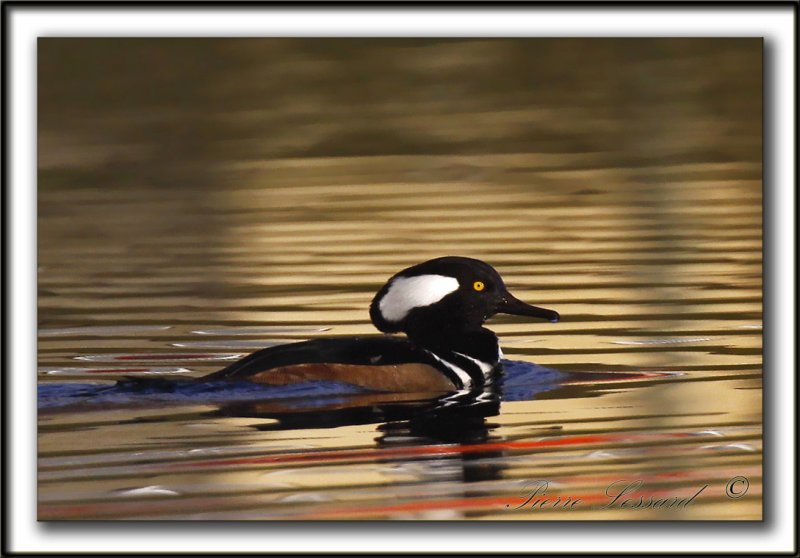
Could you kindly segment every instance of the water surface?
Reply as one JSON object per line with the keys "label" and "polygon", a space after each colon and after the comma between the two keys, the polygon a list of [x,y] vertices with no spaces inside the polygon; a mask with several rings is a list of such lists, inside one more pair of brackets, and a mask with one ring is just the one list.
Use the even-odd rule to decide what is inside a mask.
{"label": "water surface", "polygon": [[[40,42],[39,219],[39,519],[761,519],[762,383],[760,41],[746,41],[581,41],[105,41],[48,39]],[[199,377],[264,346],[319,337],[373,334],[367,311],[372,296],[388,277],[405,267],[443,254],[476,257],[495,265],[517,297],[561,313],[558,325],[500,316],[491,321],[508,360],[502,390],[447,402],[428,394],[380,395],[337,384],[254,391],[245,386],[189,392],[121,394],[109,389],[118,379]],[[706,487],[688,506],[604,509],[617,481],[645,483],[635,498],[687,498]],[[524,503],[542,480],[549,495],[582,500],[571,509]],[[72,60],[96,60],[65,80]]]}

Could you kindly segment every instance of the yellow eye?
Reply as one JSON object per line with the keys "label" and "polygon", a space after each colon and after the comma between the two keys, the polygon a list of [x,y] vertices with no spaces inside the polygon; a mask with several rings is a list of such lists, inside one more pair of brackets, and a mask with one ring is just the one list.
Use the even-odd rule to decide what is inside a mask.
{"label": "yellow eye", "polygon": [[485,284],[480,281],[476,281],[473,283],[473,287],[475,291],[483,291],[485,288]]}

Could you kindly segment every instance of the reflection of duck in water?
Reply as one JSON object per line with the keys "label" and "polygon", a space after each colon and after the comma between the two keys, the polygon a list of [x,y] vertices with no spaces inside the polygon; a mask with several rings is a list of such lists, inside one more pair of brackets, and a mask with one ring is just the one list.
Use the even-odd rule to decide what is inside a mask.
{"label": "reflection of duck in water", "polygon": [[[440,482],[448,480],[467,483],[499,479],[506,466],[502,458],[506,452],[490,443],[502,440],[491,431],[496,425],[487,422],[487,417],[498,416],[501,402],[500,385],[492,384],[477,390],[466,390],[432,397],[428,394],[363,394],[351,395],[338,402],[320,400],[313,408],[300,408],[291,401],[256,401],[225,404],[204,416],[273,419],[267,423],[253,423],[252,428],[265,431],[317,429],[362,424],[378,424],[375,448],[334,452],[328,456],[334,459],[348,458],[357,460],[362,458],[385,464],[389,471],[413,479]],[[324,459],[327,455],[315,453],[315,458]]]}
{"label": "reflection of duck in water", "polygon": [[319,339],[267,348],[254,353],[222,370],[199,379],[203,381],[234,380],[273,385],[282,385],[321,380],[332,380],[380,391],[403,392],[446,392],[464,389],[474,389],[492,382],[498,369],[501,354],[496,334],[482,326],[486,320],[498,313],[535,317],[557,322],[559,313],[522,302],[508,292],[499,274],[488,264],[475,259],[459,257],[441,257],[410,267],[393,276],[377,293],[370,306],[370,316],[375,327],[386,333],[405,333],[407,338],[384,336]]}

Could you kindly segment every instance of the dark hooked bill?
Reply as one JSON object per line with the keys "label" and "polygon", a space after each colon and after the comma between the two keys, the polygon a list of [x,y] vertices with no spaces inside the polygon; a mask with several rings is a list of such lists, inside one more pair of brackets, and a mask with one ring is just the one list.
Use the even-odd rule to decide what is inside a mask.
{"label": "dark hooked bill", "polygon": [[509,293],[505,294],[504,298],[498,306],[497,311],[499,312],[513,315],[526,316],[545,319],[553,323],[560,321],[560,315],[555,311],[531,305],[524,302],[518,299]]}

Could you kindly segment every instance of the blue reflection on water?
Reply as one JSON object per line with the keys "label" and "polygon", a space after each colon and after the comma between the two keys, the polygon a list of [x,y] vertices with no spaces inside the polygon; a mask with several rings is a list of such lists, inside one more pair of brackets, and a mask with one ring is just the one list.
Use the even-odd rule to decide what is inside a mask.
{"label": "blue reflection on water", "polygon": [[522,401],[535,399],[536,395],[554,389],[574,376],[572,374],[527,362],[502,360],[504,373],[501,382],[502,399],[506,401]]}
{"label": "blue reflection on water", "polygon": [[[369,392],[369,390],[341,382],[317,381],[281,386],[272,386],[242,381],[197,382],[178,379],[154,378],[134,378],[111,385],[82,383],[45,383],[38,386],[38,405],[40,409],[54,408],[70,405],[119,405],[163,402],[193,404],[302,398],[304,407],[312,408],[318,405],[334,403],[332,396],[343,396]],[[503,400],[512,401],[530,400],[540,393],[553,389],[569,378],[572,374],[525,362],[503,360],[504,373],[500,382]]]}

